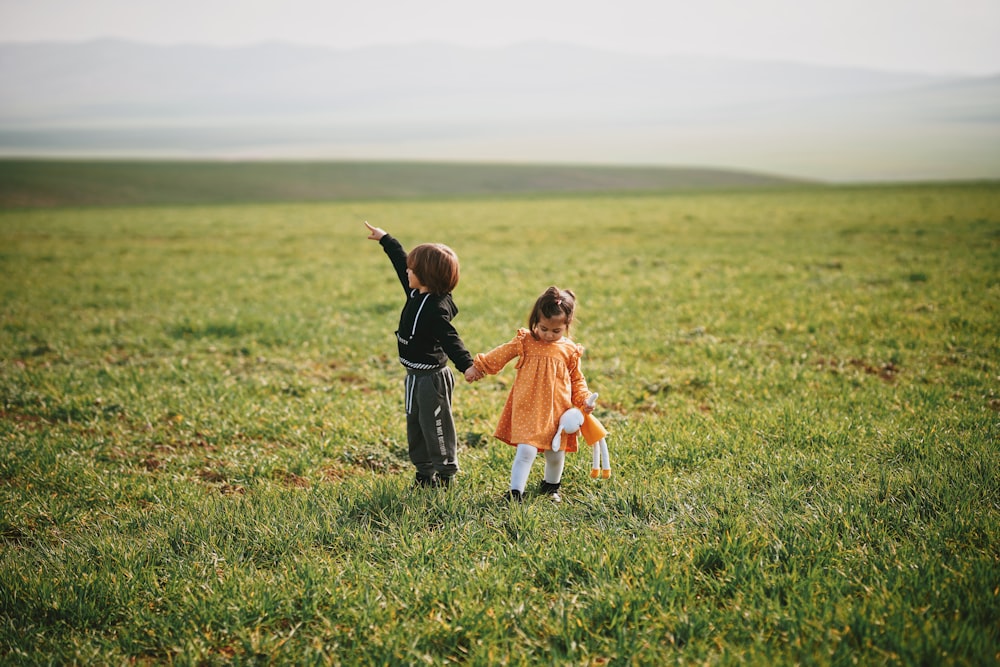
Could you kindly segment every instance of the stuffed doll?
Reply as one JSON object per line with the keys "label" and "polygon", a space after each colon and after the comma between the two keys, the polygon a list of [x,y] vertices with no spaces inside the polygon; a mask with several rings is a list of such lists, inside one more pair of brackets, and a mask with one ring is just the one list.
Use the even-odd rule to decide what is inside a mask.
{"label": "stuffed doll", "polygon": [[585,420],[584,412],[574,407],[565,411],[560,418],[559,427],[552,440],[551,446],[553,451],[557,452],[562,448],[563,444],[576,444],[577,436]]}
{"label": "stuffed doll", "polygon": [[[610,477],[611,471],[609,454],[606,439],[607,431],[600,422],[591,414],[585,414],[577,408],[570,408],[561,415],[558,429],[552,441],[552,451],[558,451],[564,443],[575,443],[578,434],[582,434],[586,442],[592,446],[592,463],[591,478],[601,477],[606,479]],[[587,404],[592,407],[596,402],[598,394],[594,393],[587,399]]]}

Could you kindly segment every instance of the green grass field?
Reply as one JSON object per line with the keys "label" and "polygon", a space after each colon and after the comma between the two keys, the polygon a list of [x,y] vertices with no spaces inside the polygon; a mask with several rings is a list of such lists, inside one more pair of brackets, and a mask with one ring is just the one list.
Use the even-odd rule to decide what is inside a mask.
{"label": "green grass field", "polygon": [[[347,665],[994,664],[1000,660],[1000,193],[996,183],[610,196],[195,206],[98,207],[0,211],[0,661],[12,664],[343,664]],[[463,472],[449,492],[412,489],[402,415],[402,379],[392,337],[403,295],[379,246],[366,239],[363,219],[389,230],[404,242],[445,241],[464,261],[456,324],[473,353],[505,342],[523,324],[534,298],[550,283],[574,289],[581,300],[573,337],[588,349],[583,370],[601,398],[597,413],[611,430],[612,479],[591,480],[588,449],[568,457],[562,506],[533,495],[521,506],[502,505],[513,451],[490,437],[514,370],[455,390]],[[528,489],[541,480],[538,461]]]}

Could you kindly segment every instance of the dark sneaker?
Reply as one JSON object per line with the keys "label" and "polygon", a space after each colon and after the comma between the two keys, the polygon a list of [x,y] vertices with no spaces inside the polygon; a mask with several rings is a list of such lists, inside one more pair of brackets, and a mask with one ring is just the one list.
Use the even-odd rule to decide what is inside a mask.
{"label": "dark sneaker", "polygon": [[560,503],[562,500],[559,491],[561,484],[559,483],[550,483],[543,480],[540,487],[540,494],[548,496],[553,503]]}
{"label": "dark sneaker", "polygon": [[523,492],[512,489],[506,492],[503,496],[503,500],[509,503],[514,502],[520,503],[523,502]]}
{"label": "dark sneaker", "polygon": [[435,476],[428,476],[417,473],[414,482],[414,487],[421,487],[425,488],[437,486],[438,484],[438,478]]}

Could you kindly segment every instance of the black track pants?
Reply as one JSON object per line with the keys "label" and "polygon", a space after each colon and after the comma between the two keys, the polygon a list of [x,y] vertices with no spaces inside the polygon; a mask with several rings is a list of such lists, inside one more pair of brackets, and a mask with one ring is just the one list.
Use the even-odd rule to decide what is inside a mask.
{"label": "black track pants", "polygon": [[405,408],[407,420],[407,435],[410,459],[416,468],[417,476],[429,479],[436,475],[448,479],[458,471],[457,450],[457,438],[451,408],[454,385],[454,377],[449,367],[433,371],[420,371],[408,370],[405,383]]}

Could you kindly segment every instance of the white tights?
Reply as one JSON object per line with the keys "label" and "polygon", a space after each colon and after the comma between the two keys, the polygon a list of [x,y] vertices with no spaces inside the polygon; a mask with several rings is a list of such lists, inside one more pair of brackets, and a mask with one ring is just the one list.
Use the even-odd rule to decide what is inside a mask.
{"label": "white tights", "polygon": [[[510,489],[524,493],[531,467],[538,453],[538,449],[528,444],[518,444],[511,472]],[[565,460],[565,450],[555,452],[547,449],[544,453],[545,462],[544,481],[557,485],[561,481]]]}

